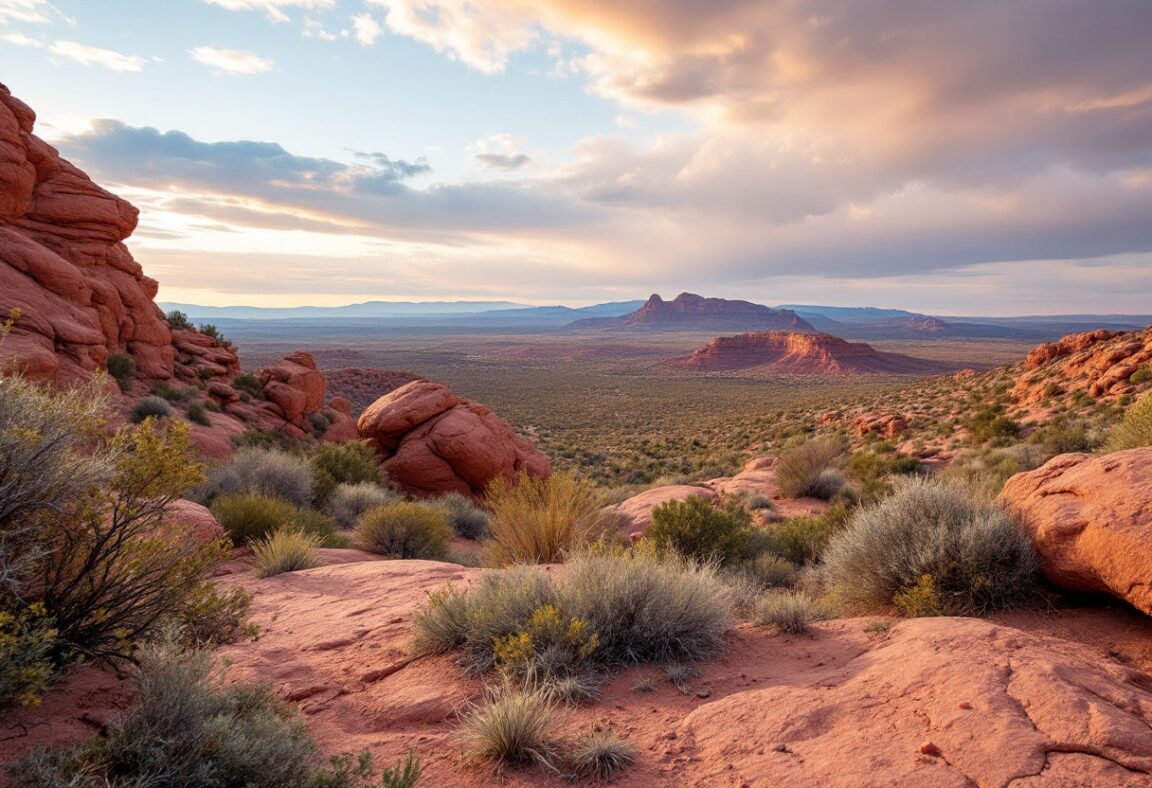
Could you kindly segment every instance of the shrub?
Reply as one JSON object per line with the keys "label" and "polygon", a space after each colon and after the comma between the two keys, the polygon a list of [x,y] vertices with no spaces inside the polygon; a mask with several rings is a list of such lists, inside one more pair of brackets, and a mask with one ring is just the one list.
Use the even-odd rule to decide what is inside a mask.
{"label": "shrub", "polygon": [[319,544],[319,540],[311,534],[291,529],[278,530],[252,545],[258,577],[268,577],[286,572],[311,568],[320,565],[321,561],[315,551]]}
{"label": "shrub", "polygon": [[486,500],[493,514],[489,523],[491,538],[485,543],[489,558],[498,565],[521,563],[555,563],[562,560],[565,554],[602,536],[608,528],[608,519],[602,511],[600,500],[592,485],[569,474],[557,473],[547,479],[524,473],[514,484],[498,478],[489,487]]}
{"label": "shrub", "polygon": [[211,422],[208,416],[204,404],[197,402],[191,402],[187,409],[187,416],[190,421],[205,426],[211,426]]}
{"label": "shrub", "polygon": [[404,760],[395,764],[391,767],[384,767],[381,776],[381,788],[414,788],[418,783],[422,768],[419,758],[413,750],[409,750]]}
{"label": "shrub", "polygon": [[876,500],[888,491],[890,477],[915,474],[923,472],[924,466],[918,458],[906,455],[878,453],[875,446],[873,451],[858,452],[852,456],[847,465],[846,471],[858,486],[861,497],[866,500]]}
{"label": "shrub", "polygon": [[452,531],[445,513],[440,509],[416,503],[406,502],[396,502],[371,508],[363,514],[356,529],[356,540],[363,549],[398,559],[416,559],[443,560],[447,558]]}
{"label": "shrub", "polygon": [[18,613],[0,610],[0,710],[10,704],[37,705],[55,672],[51,654],[56,644],[57,633],[41,604],[35,604]]}
{"label": "shrub", "polygon": [[748,510],[753,511],[765,509],[768,510],[775,510],[776,507],[772,499],[763,493],[753,493],[747,496],[744,505]]}
{"label": "shrub", "polygon": [[323,786],[352,788],[361,785],[363,772],[344,759],[327,765],[318,757],[316,744],[297,715],[280,701],[269,685],[225,684],[223,670],[204,652],[184,653],[169,645],[143,649],[135,682],[139,691],[139,702],[125,717],[112,720],[105,734],[68,750],[36,750],[15,765],[12,775],[14,788],[37,788],[41,786],[154,785],[169,788],[200,788],[204,786],[250,786],[260,788],[279,786]]}
{"label": "shrub", "polygon": [[232,382],[233,388],[254,398],[263,399],[263,386],[256,375],[251,373],[243,373],[235,378]]}
{"label": "shrub", "polygon": [[336,529],[335,522],[316,511],[291,505],[285,501],[260,495],[236,495],[218,498],[211,506],[212,513],[229,534],[235,546],[243,546],[265,538],[277,531],[283,529],[300,531],[314,536],[322,546],[330,546]]}
{"label": "shrub", "polygon": [[517,765],[534,762],[548,765],[555,756],[553,737],[557,713],[557,706],[544,692],[516,690],[507,684],[486,689],[486,702],[482,705],[473,705],[463,713],[460,735],[466,754],[474,759],[491,761],[497,764]]}
{"label": "shrub", "polygon": [[750,519],[746,511],[731,501],[722,511],[701,497],[692,496],[685,499],[669,501],[655,508],[652,513],[652,523],[646,535],[658,549],[674,551],[683,557],[727,563],[742,556],[747,548]]}
{"label": "shrub", "polygon": [[1112,452],[1141,447],[1152,446],[1152,394],[1145,394],[1128,408],[1120,422],[1113,427],[1108,436],[1105,449]]}
{"label": "shrub", "polygon": [[586,622],[598,636],[599,646],[593,654],[598,663],[609,665],[677,660],[695,661],[713,656],[723,649],[729,622],[729,599],[727,591],[713,565],[672,558],[662,559],[649,550],[580,552],[571,558],[558,589],[559,605],[566,615]]}
{"label": "shrub", "polygon": [[32,577],[39,563],[51,549],[52,533],[63,512],[69,512],[90,490],[108,485],[115,471],[115,456],[108,451],[103,425],[109,401],[97,384],[60,392],[41,387],[17,375],[0,376],[0,594],[17,593]]}
{"label": "shrub", "polygon": [[133,405],[130,416],[132,422],[138,424],[149,418],[165,418],[171,415],[172,411],[171,407],[164,398],[153,396],[148,396],[139,400]]}
{"label": "shrub", "polygon": [[474,504],[472,500],[457,492],[450,492],[437,499],[435,503],[444,508],[447,513],[453,529],[457,536],[468,539],[478,540],[487,536],[489,532],[488,528],[489,516],[485,510]]}
{"label": "shrub", "polygon": [[739,566],[739,571],[752,579],[762,588],[784,587],[792,585],[796,578],[797,571],[794,563],[773,553],[764,553]]}
{"label": "shrub", "polygon": [[916,479],[903,482],[887,500],[858,512],[848,527],[832,538],[825,553],[825,576],[834,596],[849,607],[867,610],[892,606],[896,595],[920,584],[923,577],[928,576],[940,601],[940,609],[950,614],[977,614],[1009,606],[1029,591],[1038,565],[1031,541],[1001,508],[973,498],[940,480]]}
{"label": "shrub", "polygon": [[151,386],[149,393],[152,395],[157,396],[169,401],[177,401],[187,396],[186,392],[190,393],[194,396],[196,390],[193,388],[183,389],[173,385],[167,381],[158,381]]}
{"label": "shrub", "polygon": [[777,469],[777,481],[781,493],[788,498],[811,497],[828,499],[835,495],[843,485],[843,480],[833,466],[841,459],[845,448],[838,439],[827,437],[813,439],[802,445],[783,453],[780,458]]}
{"label": "shrub", "polygon": [[782,633],[797,634],[807,631],[811,622],[823,618],[818,604],[804,592],[787,591],[767,593],[757,601],[752,610],[752,619],[756,624],[764,626],[773,625]]}
{"label": "shrub", "polygon": [[979,411],[967,424],[971,433],[973,442],[977,445],[1004,438],[1013,438],[1019,435],[1021,425],[1002,414],[1002,409],[998,406],[988,406]]}
{"label": "shrub", "polygon": [[313,494],[314,500],[321,505],[326,503],[338,485],[343,484],[378,483],[380,474],[379,466],[371,449],[366,443],[355,441],[341,444],[323,446],[313,457],[311,461],[315,479]]}
{"label": "shrub", "polygon": [[253,494],[280,499],[297,506],[304,506],[311,502],[314,483],[314,477],[311,465],[306,461],[292,454],[274,449],[243,448],[238,451],[230,464],[219,466],[212,471],[207,482],[196,490],[193,497],[203,503],[210,503],[219,496]]}
{"label": "shrub", "polygon": [[1028,440],[1040,446],[1045,457],[1049,457],[1064,453],[1092,451],[1098,443],[1083,422],[1060,417],[1034,432]]}
{"label": "shrub", "polygon": [[173,618],[183,644],[195,648],[220,645],[234,642],[243,636],[255,639],[259,631],[256,625],[249,623],[247,619],[252,597],[246,590],[238,586],[222,593],[213,583],[203,583],[192,589],[181,608]]}
{"label": "shrub", "polygon": [[136,363],[132,356],[125,353],[117,353],[109,356],[106,361],[106,369],[116,382],[123,393],[128,393],[132,388],[137,370]]}
{"label": "shrub", "polygon": [[568,758],[572,771],[581,778],[607,781],[612,779],[636,760],[636,747],[607,730],[595,730],[590,733],[580,736],[573,742]]}
{"label": "shrub", "polygon": [[173,310],[168,312],[166,316],[169,327],[173,330],[190,330],[194,327],[184,312],[177,310]]}
{"label": "shrub", "polygon": [[[494,662],[510,675],[522,677],[531,676],[540,681],[550,683],[563,678],[576,679],[599,645],[598,637],[583,620],[562,615],[555,604],[545,604],[535,610],[518,632],[495,639],[493,650]],[[581,694],[578,689],[573,694]]]}
{"label": "shrub", "polygon": [[796,517],[755,532],[755,550],[771,552],[797,565],[810,565],[818,562],[832,536],[842,527],[849,515],[844,506],[835,506],[826,513],[807,517]]}
{"label": "shrub", "polygon": [[329,497],[325,508],[328,514],[334,518],[341,527],[348,528],[355,526],[363,513],[372,508],[389,503],[395,499],[395,495],[389,491],[372,482],[362,482],[354,484],[339,484]]}

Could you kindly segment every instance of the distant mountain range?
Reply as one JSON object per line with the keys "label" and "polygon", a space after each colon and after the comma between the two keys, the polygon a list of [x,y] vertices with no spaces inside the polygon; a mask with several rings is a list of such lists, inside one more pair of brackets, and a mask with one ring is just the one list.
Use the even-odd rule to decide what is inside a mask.
{"label": "distant mountain range", "polygon": [[220,322],[232,331],[266,333],[275,324],[288,331],[288,323],[299,323],[289,331],[303,336],[323,325],[335,328],[352,324],[383,329],[387,326],[433,327],[448,332],[471,329],[493,331],[529,331],[535,329],[610,330],[705,330],[730,331],[781,330],[825,333],[849,339],[1004,338],[1039,342],[1091,327],[1126,331],[1152,324],[1152,315],[1064,315],[1004,317],[934,316],[898,309],[790,304],[771,307],[747,301],[710,298],[684,293],[669,302],[655,295],[648,299],[605,303],[584,307],[556,305],[536,307],[505,301],[449,301],[427,302],[372,301],[335,307],[217,307],[168,302],[158,304],[165,311],[180,310],[195,322]]}
{"label": "distant mountain range", "polygon": [[750,329],[813,332],[814,327],[791,311],[774,309],[747,301],[704,297],[689,293],[682,293],[671,301],[664,301],[660,295],[654,294],[639,308],[627,314],[615,317],[586,318],[571,323],[568,328],[577,329],[651,330],[729,330]]}

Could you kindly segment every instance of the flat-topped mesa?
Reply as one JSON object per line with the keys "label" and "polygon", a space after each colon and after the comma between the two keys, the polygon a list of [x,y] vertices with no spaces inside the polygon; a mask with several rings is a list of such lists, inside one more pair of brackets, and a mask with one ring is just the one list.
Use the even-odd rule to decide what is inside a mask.
{"label": "flat-topped mesa", "polygon": [[21,316],[0,349],[0,366],[7,368],[15,361],[28,377],[64,385],[91,377],[115,352],[132,355],[141,378],[168,379],[173,375],[174,355],[171,332],[162,312],[153,302],[158,283],[146,276],[122,243],[136,227],[138,212],[132,205],[99,187],[87,175],[60,157],[57,150],[33,134],[35,113],[0,84],[0,316],[19,308]]}
{"label": "flat-topped mesa", "polygon": [[898,354],[878,351],[868,344],[851,342],[828,334],[813,334],[783,331],[745,333],[734,336],[718,337],[686,357],[673,360],[671,364],[679,368],[700,371],[754,370],[760,373],[822,375],[900,373],[927,373],[943,371],[944,366],[936,362]]}
{"label": "flat-topped mesa", "polygon": [[629,330],[695,330],[702,329],[815,331],[812,326],[790,310],[777,310],[747,301],[703,297],[689,293],[682,293],[671,301],[665,301],[657,294],[653,294],[644,305],[632,313],[616,318],[595,318],[576,321],[569,326],[576,328],[615,328]]}

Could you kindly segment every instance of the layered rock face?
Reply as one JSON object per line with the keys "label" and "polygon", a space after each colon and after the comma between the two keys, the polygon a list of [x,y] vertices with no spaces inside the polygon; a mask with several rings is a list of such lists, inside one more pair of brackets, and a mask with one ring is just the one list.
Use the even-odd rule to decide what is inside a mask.
{"label": "layered rock face", "polygon": [[1152,447],[1103,455],[1067,454],[1055,457],[1039,469],[1015,475],[1006,483],[1000,498],[1030,531],[1041,558],[1043,574],[1053,583],[1068,589],[1111,594],[1152,615]]}
{"label": "layered rock face", "polygon": [[516,435],[509,425],[482,405],[460,399],[444,385],[418,379],[380,398],[365,410],[358,420],[360,434],[373,445],[391,481],[407,491],[418,495],[436,495],[452,491],[475,496],[481,495],[489,483],[497,478],[512,480],[523,472],[545,477],[550,474],[550,461],[527,441]]}
{"label": "layered rock face", "polygon": [[1027,403],[1040,402],[1047,396],[1053,384],[1068,392],[1082,391],[1095,398],[1115,398],[1147,388],[1147,382],[1133,381],[1133,377],[1143,366],[1152,370],[1152,326],[1141,331],[1119,332],[1100,330],[1069,335],[1057,341],[1040,345],[1028,354],[1022,374],[1013,390],[1013,394],[1019,401]]}
{"label": "layered rock face", "polygon": [[35,113],[0,84],[0,314],[6,315],[15,307],[22,313],[12,333],[0,348],[0,365],[8,369],[15,360],[28,377],[63,385],[87,379],[104,367],[109,354],[125,352],[133,356],[140,376],[165,380],[173,375],[174,353],[171,334],[164,316],[153,302],[158,283],[146,276],[122,243],[136,227],[137,209],[101,188],[33,133]]}
{"label": "layered rock face", "polygon": [[671,364],[679,368],[698,371],[722,371],[755,369],[760,373],[820,375],[894,373],[927,373],[943,371],[944,366],[935,362],[898,354],[878,351],[866,343],[854,343],[826,334],[813,334],[788,331],[749,332],[734,336],[718,337],[686,357],[674,360]]}
{"label": "layered rock face", "polygon": [[776,310],[746,301],[704,297],[688,293],[683,293],[668,303],[654,293],[640,309],[618,318],[596,318],[577,321],[570,325],[574,328],[605,328],[662,330],[729,329],[771,329],[795,331],[815,331],[810,324],[790,310]]}

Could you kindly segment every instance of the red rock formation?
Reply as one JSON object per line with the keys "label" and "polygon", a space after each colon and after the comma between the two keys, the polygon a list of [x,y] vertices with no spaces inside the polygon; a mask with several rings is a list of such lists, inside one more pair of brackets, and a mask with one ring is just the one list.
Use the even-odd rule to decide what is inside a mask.
{"label": "red rock formation", "polygon": [[421,379],[408,384],[380,398],[365,410],[358,422],[360,434],[373,445],[382,461],[382,466],[393,483],[414,494],[433,495],[454,491],[479,497],[491,481],[498,477],[510,480],[523,472],[547,477],[551,463],[535,447],[515,434],[509,425],[482,405],[459,399],[445,386]]}
{"label": "red rock formation", "polygon": [[640,309],[618,318],[595,318],[580,320],[570,324],[570,328],[615,328],[619,329],[708,330],[762,329],[767,330],[814,331],[811,325],[790,310],[776,310],[746,301],[704,297],[688,293],[682,293],[670,302],[666,302],[657,294],[653,294]]}
{"label": "red rock formation", "polygon": [[1152,447],[1096,456],[1081,454],[1059,455],[1037,470],[1014,475],[1004,486],[1000,499],[1019,516],[1032,535],[1042,560],[1043,573],[1052,582],[1068,589],[1111,594],[1152,615]]}
{"label": "red rock formation", "polygon": [[22,314],[11,335],[0,349],[0,366],[9,367],[14,360],[32,378],[64,385],[87,378],[104,367],[109,354],[126,352],[134,358],[140,377],[165,380],[173,375],[173,346],[167,322],[153,301],[158,285],[143,272],[122,243],[136,227],[137,210],[126,202],[102,189],[32,133],[36,114],[0,84],[0,315],[18,307]]}
{"label": "red rock formation", "polygon": [[1069,335],[1055,342],[1040,345],[1028,354],[1021,374],[1012,392],[1017,401],[1026,404],[1039,404],[1058,390],[1061,394],[1073,394],[1081,391],[1095,398],[1115,398],[1138,391],[1143,386],[1132,382],[1133,375],[1144,366],[1152,368],[1152,325],[1142,331],[1120,332],[1101,330]]}
{"label": "red rock formation", "polygon": [[[353,368],[324,368],[324,372],[330,394],[346,399],[350,403],[353,413],[361,412],[379,397],[415,380],[426,380],[423,376],[408,371],[355,367]],[[333,355],[328,351],[327,356]]]}
{"label": "red rock formation", "polygon": [[782,331],[748,333],[716,338],[690,355],[670,362],[672,367],[697,371],[722,371],[739,370],[764,374],[790,374],[821,375],[891,373],[928,373],[945,371],[946,367],[938,362],[878,351],[865,343],[852,343],[827,334],[812,334]]}

